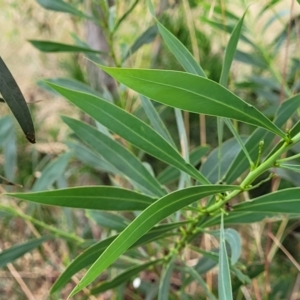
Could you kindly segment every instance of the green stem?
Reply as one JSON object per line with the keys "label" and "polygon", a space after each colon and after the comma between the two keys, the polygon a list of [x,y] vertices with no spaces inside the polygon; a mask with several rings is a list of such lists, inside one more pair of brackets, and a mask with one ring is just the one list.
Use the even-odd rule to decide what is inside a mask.
{"label": "green stem", "polygon": [[39,226],[58,236],[69,240],[74,241],[79,244],[83,243],[85,240],[72,234],[67,233],[60,230],[52,226],[46,224],[32,217],[14,209],[10,207],[6,206],[0,204],[0,210],[1,210],[10,214],[17,217],[21,217],[21,218]]}

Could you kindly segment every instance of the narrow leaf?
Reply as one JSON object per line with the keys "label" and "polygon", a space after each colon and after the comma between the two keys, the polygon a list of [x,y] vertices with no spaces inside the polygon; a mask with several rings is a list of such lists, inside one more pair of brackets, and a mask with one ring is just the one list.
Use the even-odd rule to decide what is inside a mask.
{"label": "narrow leaf", "polygon": [[35,143],[35,132],[30,113],[23,95],[15,80],[7,67],[0,56],[0,91],[5,101],[11,110],[15,117],[19,123],[26,137],[31,143]]}
{"label": "narrow leaf", "polygon": [[142,212],[106,249],[88,271],[71,293],[70,296],[73,296],[89,284],[100,274],[106,269],[136,241],[152,228],[156,224],[175,212],[196,201],[198,201],[202,198],[205,197],[226,191],[237,189],[235,186],[216,185],[214,186],[198,186],[180,190],[159,199]]}
{"label": "narrow leaf", "polygon": [[233,207],[234,211],[243,212],[241,211],[248,212],[271,213],[277,213],[281,214],[288,213],[295,213],[300,214],[300,188],[290,188],[271,193],[254,199],[249,201],[238,204]]}
{"label": "narrow leaf", "polygon": [[50,187],[57,180],[63,174],[71,156],[71,153],[68,152],[63,154],[56,159],[57,160],[50,161],[42,171],[41,176],[37,179],[32,188],[32,191],[38,191],[46,189]]}
{"label": "narrow leaf", "polygon": [[228,78],[232,62],[234,58],[237,46],[240,36],[242,28],[245,15],[246,11],[243,16],[234,28],[232,32],[228,43],[225,52],[224,60],[223,62],[220,80],[220,84],[227,88]]}
{"label": "narrow leaf", "polygon": [[[260,128],[254,131],[253,133],[248,139],[245,144],[245,146],[252,160],[257,159],[258,153],[258,146],[260,141],[264,141],[264,145],[263,152],[271,143],[274,136],[273,134],[264,130]],[[278,127],[282,127],[285,123],[295,112],[300,105],[300,95],[298,94],[283,102],[283,104],[279,107],[276,118],[274,122]],[[238,155],[234,158],[232,163],[230,167],[227,172],[226,176],[224,180],[227,183],[231,183],[244,173],[249,167],[248,161],[243,151],[240,151]]]}
{"label": "narrow leaf", "polygon": [[[136,266],[133,267],[123,272],[119,275],[112,279],[113,280],[103,282],[99,285],[91,289],[91,294],[94,295],[101,293],[110,289],[116,288],[117,287],[126,282],[127,282],[134,276],[154,265],[159,263],[163,260],[161,259],[157,260],[155,260],[147,262],[147,263]],[[168,298],[163,298],[166,299]]]}
{"label": "narrow leaf", "polygon": [[157,27],[155,24],[147,29],[140,35],[129,49],[124,55],[122,59],[123,62],[127,59],[132,55],[140,48],[145,44],[149,44],[150,43],[154,40],[157,35],[158,32]]}
{"label": "narrow leaf", "polygon": [[124,229],[128,226],[129,222],[129,220],[125,219],[122,215],[118,215],[110,212],[92,210],[88,210],[85,215],[95,223],[101,227],[104,227],[115,230],[118,232],[122,231]]}
{"label": "narrow leaf", "polygon": [[[224,175],[230,166],[233,160],[239,152],[241,148],[238,142],[234,139],[229,139],[222,144],[221,147],[215,148],[208,156],[204,163],[201,165],[200,169],[201,173],[205,174],[205,175],[212,183],[218,182],[220,174],[220,179]],[[218,172],[219,165],[218,160],[219,162],[219,148],[221,149],[222,158],[220,162],[220,172]],[[245,141],[246,137],[242,137],[242,141]]]}
{"label": "narrow leaf", "polygon": [[31,240],[24,243],[13,246],[0,252],[0,268],[12,262],[27,253],[38,247],[44,242],[51,238],[48,236],[44,236],[44,237],[36,239]]}
{"label": "narrow leaf", "polygon": [[120,211],[143,210],[156,200],[149,197],[132,191],[120,188],[105,186],[91,186],[89,187],[80,187],[63,189],[50,191],[29,193],[8,193],[7,195],[37,203],[57,206],[79,208],[105,210],[116,211]]}
{"label": "narrow leaf", "polygon": [[175,71],[137,69],[113,68],[99,66],[105,71],[117,80],[136,91],[154,100],[170,106],[192,112],[235,119],[256,126],[264,128],[284,138],[286,134],[282,131],[265,116],[252,106],[233,94],[228,90],[217,83],[206,78],[187,73]]}
{"label": "narrow leaf", "polygon": [[142,95],[140,95],[141,102],[145,112],[150,122],[152,127],[167,141],[175,148],[175,145],[173,140],[159,115],[155,109],[155,108],[150,99]]}
{"label": "narrow leaf", "polygon": [[227,254],[225,236],[224,232],[224,228],[223,213],[221,215],[220,237],[219,261],[219,268],[218,285],[219,299],[222,300],[232,300],[231,280],[230,275],[230,268]]}
{"label": "narrow leaf", "polygon": [[[162,184],[166,184],[171,182],[177,179],[180,175],[180,171],[171,166],[169,166],[161,172],[157,177],[158,181]],[[195,149],[190,153],[189,160],[192,165],[195,166],[200,163],[202,158],[206,155],[209,150],[209,146],[201,146]]]}
{"label": "narrow leaf", "polygon": [[28,40],[34,47],[43,52],[78,52],[89,53],[106,54],[108,53],[97,50],[94,50],[90,48],[87,48],[74,45],[71,45],[60,43],[48,41],[38,40]]}
{"label": "narrow leaf", "polygon": [[87,144],[101,155],[107,161],[123,174],[147,189],[155,196],[162,196],[166,194],[158,182],[148,171],[140,161],[124,147],[119,143],[108,137],[94,128],[84,123],[77,120],[66,117],[62,117],[63,121]]}
{"label": "narrow leaf", "polygon": [[[52,287],[51,293],[53,293],[60,289],[64,287],[71,277],[82,269],[94,263],[97,259],[112,242],[118,236],[113,236],[97,243],[92,246],[86,250],[78,256],[69,264],[67,268],[60,276]],[[185,223],[179,222],[178,223],[166,224],[155,227],[147,233],[135,243],[130,247],[133,248],[142,245],[154,240],[162,238],[167,232],[171,230],[180,227]]]}
{"label": "narrow leaf", "polygon": [[81,12],[73,6],[61,0],[37,0],[37,1],[40,5],[46,9],[55,11],[60,12],[68,13],[76,16],[83,17],[88,17]]}
{"label": "narrow leaf", "polygon": [[158,300],[162,300],[169,299],[169,293],[171,282],[171,278],[174,267],[175,261],[175,256],[168,264],[164,266],[160,280],[158,294]]}
{"label": "narrow leaf", "polygon": [[208,183],[204,176],[195,169],[192,165],[188,164],[174,148],[149,126],[137,118],[116,106],[100,98],[90,95],[66,89],[56,85],[48,83],[49,87],[50,86],[100,123],[105,126],[110,130],[122,137],[132,144],[153,156],[185,172],[202,183]]}
{"label": "narrow leaf", "polygon": [[300,173],[300,165],[288,164],[284,163],[280,163],[280,165],[278,167],[291,170],[295,172]]}
{"label": "narrow leaf", "polygon": [[184,69],[189,73],[201,76],[203,77],[207,77],[205,73],[201,67],[186,47],[165,27],[156,19],[155,20],[156,22],[160,33],[164,41],[167,45],[170,50]]}
{"label": "narrow leaf", "polygon": [[95,169],[109,173],[121,175],[121,173],[105,160],[97,154],[87,147],[81,144],[74,142],[67,142],[68,147],[71,149],[76,158],[77,158],[83,163]]}

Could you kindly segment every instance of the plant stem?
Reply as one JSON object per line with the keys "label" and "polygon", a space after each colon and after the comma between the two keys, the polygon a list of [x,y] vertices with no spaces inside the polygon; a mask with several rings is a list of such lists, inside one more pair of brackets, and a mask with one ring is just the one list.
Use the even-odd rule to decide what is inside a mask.
{"label": "plant stem", "polygon": [[79,244],[83,243],[84,241],[85,240],[81,238],[74,235],[75,234],[70,234],[60,230],[52,226],[46,224],[32,217],[14,209],[10,207],[6,206],[0,204],[0,210],[1,210],[10,214],[17,217],[21,217],[21,218],[39,226],[40,226],[45,229],[58,236],[69,240],[74,241]]}

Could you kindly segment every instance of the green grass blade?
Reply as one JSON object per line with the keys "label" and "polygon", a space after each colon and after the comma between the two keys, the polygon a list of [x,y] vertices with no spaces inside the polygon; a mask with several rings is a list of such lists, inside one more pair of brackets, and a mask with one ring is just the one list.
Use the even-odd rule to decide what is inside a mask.
{"label": "green grass blade", "polygon": [[40,246],[42,243],[51,238],[50,236],[44,236],[44,237],[36,239],[30,240],[24,243],[16,245],[4,250],[0,253],[0,268],[3,267],[9,263],[10,263],[27,253]]}
{"label": "green grass blade", "polygon": [[[72,276],[84,268],[94,263],[97,259],[112,242],[117,236],[114,236],[99,242],[95,244],[86,250],[78,256],[69,264],[67,268],[60,276],[54,284],[51,289],[51,293],[53,293],[60,289],[64,287],[69,280],[70,280]],[[130,247],[133,248],[139,246],[158,239],[163,238],[166,233],[171,230],[179,227],[183,225],[183,222],[177,222],[179,223],[166,224],[155,227],[147,233],[135,243]]]}
{"label": "green grass blade", "polygon": [[[130,268],[114,278],[112,280],[103,282],[99,285],[91,289],[91,294],[94,295],[101,293],[110,289],[116,288],[122,284],[129,281],[133,276],[135,276],[141,272],[156,264],[159,264],[162,260],[163,259],[159,259],[157,260],[149,261],[149,262]],[[166,299],[168,298],[163,298]]]}
{"label": "green grass blade", "polygon": [[100,98],[90,95],[66,89],[60,86],[49,83],[47,84],[54,89],[67,99],[92,117],[97,121],[135,146],[143,150],[147,153],[171,165],[188,174],[202,183],[205,184],[209,183],[204,176],[195,169],[192,165],[188,164],[174,148],[149,126],[134,116],[114,105]]}
{"label": "green grass blade", "polygon": [[205,197],[226,191],[237,189],[235,186],[216,185],[214,186],[198,186],[180,190],[159,199],[142,212],[108,247],[91,267],[71,293],[70,296],[73,296],[89,284],[108,267],[134,243],[158,223],[170,215],[183,208]]}
{"label": "green grass blade", "polygon": [[138,69],[111,68],[99,66],[105,71],[117,80],[136,91],[154,100],[169,106],[196,113],[224,117],[238,120],[245,123],[264,128],[284,138],[286,134],[274,124],[264,115],[251,105],[247,103],[217,83],[206,78],[187,73],[174,71]]}
{"label": "green grass blade", "polygon": [[77,120],[66,117],[62,117],[63,120],[75,133],[79,137],[88,145],[98,153],[115,168],[125,176],[129,178],[145,188],[155,196],[164,196],[166,193],[155,178],[151,175],[141,162],[130,152],[119,143],[108,137],[94,128],[84,123]]}
{"label": "green grass blade", "polygon": [[51,191],[28,193],[8,193],[7,195],[37,203],[65,207],[105,210],[116,211],[123,211],[142,210],[146,208],[155,201],[155,199],[132,191],[120,188],[105,186],[91,186],[89,187],[79,187],[56,190]]}
{"label": "green grass blade", "polygon": [[31,143],[35,143],[35,133],[33,124],[30,113],[23,95],[15,80],[7,67],[0,56],[0,91],[6,103],[9,107],[20,125],[26,137]]}

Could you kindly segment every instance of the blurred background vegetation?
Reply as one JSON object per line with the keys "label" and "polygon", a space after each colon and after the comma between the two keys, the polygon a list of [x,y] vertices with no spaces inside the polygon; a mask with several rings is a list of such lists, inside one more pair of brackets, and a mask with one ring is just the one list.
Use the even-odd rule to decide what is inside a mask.
{"label": "blurred background vegetation", "polygon": [[[90,43],[91,48],[96,49],[98,40],[85,20],[77,16],[45,9],[35,1],[29,0],[18,1],[2,0],[0,4],[0,23],[1,33],[0,54],[17,81],[28,103],[34,119],[37,143],[33,145],[28,144],[9,112],[1,102],[0,137],[0,173],[10,180],[23,185],[22,191],[34,191],[71,186],[109,184],[126,186],[127,182],[102,170],[94,161],[94,157],[71,136],[67,126],[60,119],[61,114],[92,121],[58,96],[44,89],[41,80],[45,78],[66,78],[76,80],[94,88],[108,97],[115,97],[113,84],[99,85],[92,67],[88,64],[84,53],[52,53],[39,51],[27,40],[47,40],[74,45],[74,36]],[[103,220],[110,219],[112,215],[90,213],[80,210],[40,206],[2,197],[0,209],[0,249],[5,249],[22,242],[51,233],[57,234],[58,238],[49,241],[36,250],[28,253],[0,270],[0,299],[65,299],[73,285],[69,283],[60,294],[49,296],[50,287],[68,263],[86,247],[89,240],[104,238],[116,230],[110,226],[106,227]],[[294,1],[255,1],[249,8],[245,21],[245,28],[232,69],[229,87],[234,92],[272,118],[281,100],[296,93],[300,90],[299,23],[299,5]],[[228,40],[228,35],[248,5],[247,1],[207,1],[203,0],[177,1],[156,1],[157,12],[161,21],[198,59],[211,80],[219,81],[224,48]],[[299,220],[287,220],[283,223],[265,221],[248,226],[238,226],[243,238],[243,262],[251,261],[259,266],[264,265],[266,255],[274,251],[267,274],[262,273],[263,268],[255,268],[252,283],[244,288],[242,299],[257,299],[257,290],[267,289],[268,299],[286,299],[300,282],[299,270],[290,259],[300,262]],[[182,70],[153,27],[153,19],[144,1],[136,1],[137,4],[118,29],[113,41],[115,60],[107,61],[111,65],[119,63],[133,44],[137,49],[123,64],[128,67]],[[200,126],[198,116],[191,114],[185,118],[190,141],[191,150],[201,144],[208,144],[212,149],[217,146],[216,122],[211,117],[206,117],[206,127]],[[142,288],[137,295],[131,283],[122,289],[99,296],[90,296],[90,299],[112,299],[124,294],[124,299],[145,299]],[[115,98],[116,103],[146,121],[146,116],[134,94],[126,93],[127,101],[123,101],[122,86],[120,99]],[[299,186],[299,175],[287,171],[281,174],[282,179],[263,186],[256,192],[256,196],[272,189],[272,185]],[[173,111],[160,105],[156,106],[178,146],[179,140]],[[116,1],[116,14],[119,18],[135,1]],[[149,163],[157,174],[165,167],[152,158],[141,155],[144,161]],[[277,237],[292,256],[288,258],[275,242],[267,236],[271,231]],[[82,11],[87,11],[91,1],[66,1]],[[155,284],[155,276],[150,272],[144,275],[145,285]],[[247,136],[254,128],[239,124],[239,132]],[[215,274],[213,268],[207,278],[213,287]],[[21,191],[19,187],[0,187],[3,191],[8,189]],[[169,184],[170,191],[176,186],[177,181]],[[224,141],[232,136],[225,130]],[[82,294],[75,299],[87,297]],[[178,283],[174,277],[174,287]]]}

